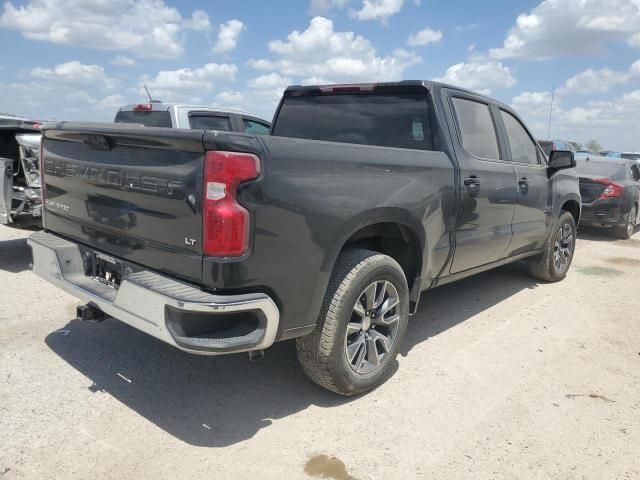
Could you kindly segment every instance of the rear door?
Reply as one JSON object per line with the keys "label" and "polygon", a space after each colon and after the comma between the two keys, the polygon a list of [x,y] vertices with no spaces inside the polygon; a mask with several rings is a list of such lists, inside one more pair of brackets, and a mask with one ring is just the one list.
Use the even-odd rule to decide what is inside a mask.
{"label": "rear door", "polygon": [[496,118],[497,110],[481,97],[451,90],[445,90],[453,115],[449,123],[453,126],[454,147],[460,168],[461,195],[458,215],[456,220],[455,253],[450,273],[456,273],[493,262],[503,258],[512,236],[511,224],[515,206],[516,191],[515,170],[513,166],[506,158],[506,151],[499,138]]}
{"label": "rear door", "polygon": [[70,238],[99,251],[146,267],[192,281],[201,281],[202,255],[202,185],[204,157],[203,130],[195,131],[101,124],[65,124],[61,130],[46,130],[43,144],[45,229]]}
{"label": "rear door", "polygon": [[515,169],[517,186],[516,191],[516,202],[512,225],[513,237],[507,252],[507,256],[511,256],[541,248],[545,240],[550,227],[551,218],[550,211],[547,207],[551,205],[550,184],[546,163],[538,147],[536,142],[519,119],[509,112],[500,109],[500,118],[508,149],[508,158],[513,164]]}

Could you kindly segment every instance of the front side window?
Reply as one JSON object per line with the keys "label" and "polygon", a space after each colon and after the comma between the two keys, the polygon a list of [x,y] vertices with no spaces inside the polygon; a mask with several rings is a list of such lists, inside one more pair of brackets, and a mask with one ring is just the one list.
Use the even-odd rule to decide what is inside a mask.
{"label": "front side window", "polygon": [[464,149],[476,157],[488,159],[499,159],[500,157],[496,131],[488,104],[460,98],[453,98],[453,102],[461,136],[461,141]]}
{"label": "front side window", "polygon": [[217,116],[209,115],[195,114],[189,116],[190,128],[193,129],[218,130],[219,131],[232,131],[230,118],[225,116]]}
{"label": "front side window", "polygon": [[539,165],[537,151],[535,144],[521,123],[512,115],[507,112],[501,110],[501,114],[506,130],[511,150],[511,157],[514,162]]}

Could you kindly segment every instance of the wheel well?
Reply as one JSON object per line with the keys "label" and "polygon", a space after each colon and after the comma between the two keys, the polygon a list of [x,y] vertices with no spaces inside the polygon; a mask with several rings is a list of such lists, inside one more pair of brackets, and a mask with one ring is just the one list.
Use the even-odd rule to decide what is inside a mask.
{"label": "wheel well", "polygon": [[561,210],[566,211],[572,214],[577,225],[579,222],[581,209],[580,204],[574,200],[570,200],[564,203]]}
{"label": "wheel well", "polygon": [[375,251],[389,256],[398,262],[404,272],[410,292],[420,271],[422,260],[420,243],[414,230],[402,224],[391,223],[381,223],[368,226],[354,233],[343,246],[342,251],[353,248],[361,248]]}

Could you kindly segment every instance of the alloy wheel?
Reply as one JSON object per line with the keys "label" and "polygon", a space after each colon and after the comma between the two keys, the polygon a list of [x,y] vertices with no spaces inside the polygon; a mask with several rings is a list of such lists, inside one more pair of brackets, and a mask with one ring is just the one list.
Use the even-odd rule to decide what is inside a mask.
{"label": "alloy wheel", "polygon": [[557,271],[563,273],[568,269],[573,252],[574,242],[575,240],[573,230],[570,224],[564,223],[559,229],[555,241],[553,259],[554,265]]}
{"label": "alloy wheel", "polygon": [[635,230],[637,213],[634,206],[634,209],[630,212],[627,227],[628,236],[631,237],[633,234]]}
{"label": "alloy wheel", "polygon": [[345,355],[349,365],[357,374],[366,375],[381,367],[386,357],[392,350],[395,343],[400,322],[400,299],[397,289],[391,282],[384,280],[378,280],[367,286],[359,296],[354,306],[347,328],[345,339]]}

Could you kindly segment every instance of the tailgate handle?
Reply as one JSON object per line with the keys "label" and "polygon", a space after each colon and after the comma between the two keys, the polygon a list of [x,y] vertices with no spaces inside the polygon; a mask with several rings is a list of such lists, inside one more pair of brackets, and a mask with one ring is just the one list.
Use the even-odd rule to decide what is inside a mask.
{"label": "tailgate handle", "polygon": [[88,146],[93,149],[100,150],[111,150],[112,146],[109,138],[103,135],[93,134],[87,134],[83,136],[83,142]]}

